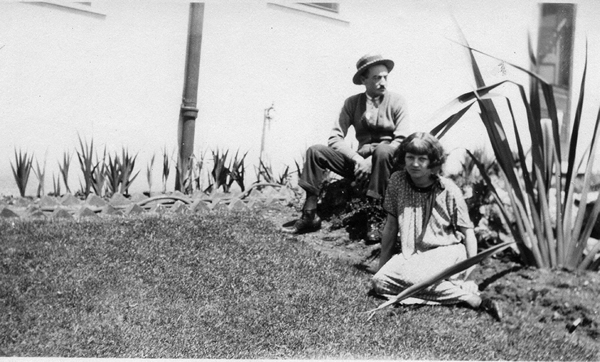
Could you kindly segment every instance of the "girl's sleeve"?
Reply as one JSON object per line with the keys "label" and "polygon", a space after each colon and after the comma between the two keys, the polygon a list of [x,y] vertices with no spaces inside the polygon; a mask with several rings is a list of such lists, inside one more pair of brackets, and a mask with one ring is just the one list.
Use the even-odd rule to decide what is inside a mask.
{"label": "girl's sleeve", "polygon": [[398,204],[399,180],[400,173],[395,171],[391,176],[387,188],[383,206],[383,209],[389,214],[396,217],[398,216],[398,212],[397,208]]}
{"label": "girl's sleeve", "polygon": [[456,227],[475,228],[470,218],[469,213],[468,207],[464,198],[462,192],[459,187],[453,184],[448,187],[449,194],[451,195],[454,212],[453,211],[454,216],[453,220]]}

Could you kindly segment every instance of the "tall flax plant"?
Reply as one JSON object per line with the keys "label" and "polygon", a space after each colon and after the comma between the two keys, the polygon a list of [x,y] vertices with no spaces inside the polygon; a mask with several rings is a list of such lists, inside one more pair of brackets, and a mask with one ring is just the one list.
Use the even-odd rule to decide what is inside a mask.
{"label": "tall flax plant", "polygon": [[15,159],[14,165],[11,161],[11,166],[14,178],[17,184],[21,197],[25,197],[26,188],[29,178],[32,167],[33,154],[29,156],[27,152],[18,151],[15,149],[14,153]]}
{"label": "tall flax plant", "polygon": [[[460,95],[436,114],[447,113],[450,109],[452,114],[432,130],[432,134],[442,137],[475,104],[479,106],[481,119],[486,128],[490,141],[507,186],[516,222],[510,227],[524,263],[541,268],[562,267],[584,269],[591,267],[598,268],[598,263],[592,263],[600,248],[600,242],[585,256],[584,251],[595,221],[600,213],[600,199],[596,199],[587,224],[583,224],[585,207],[592,180],[592,169],[597,151],[600,110],[597,116],[592,137],[587,147],[580,144],[579,137],[587,69],[587,51],[577,106],[573,121],[573,126],[567,149],[562,150],[559,135],[559,123],[552,85],[536,74],[509,62],[505,63],[529,75],[531,80],[528,99],[524,86],[509,80],[490,85],[485,85],[473,53],[477,52],[492,57],[465,45],[470,52],[472,67],[478,88],[474,91]],[[514,99],[502,96],[492,95],[491,91],[504,84],[516,87],[520,93],[516,101],[524,106],[528,132],[519,131],[513,108]],[[579,171],[584,165],[585,175],[580,197],[580,206],[578,210],[574,209],[575,185],[572,181]],[[505,123],[511,124],[515,135],[517,161],[512,157],[513,153],[504,128]],[[494,103],[492,98],[499,98],[507,104],[508,112],[504,122]],[[523,140],[526,136],[531,141],[530,157],[526,157]],[[543,100],[548,111],[549,119],[542,118],[541,105]],[[579,160],[576,159],[577,148],[586,150]],[[530,45],[530,58],[535,66],[535,57]],[[552,215],[550,199],[553,199],[556,209]],[[501,209],[506,214],[502,202],[497,202]],[[568,157],[563,161],[563,151]]]}

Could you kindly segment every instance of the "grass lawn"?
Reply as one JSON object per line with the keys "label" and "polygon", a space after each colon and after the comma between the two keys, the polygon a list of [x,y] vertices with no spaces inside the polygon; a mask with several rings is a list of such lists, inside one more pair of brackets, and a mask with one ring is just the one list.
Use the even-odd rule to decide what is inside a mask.
{"label": "grass lawn", "polygon": [[360,358],[483,360],[582,360],[599,359],[598,349],[545,328],[543,324],[527,322],[497,323],[487,315],[464,307],[395,307],[377,314],[368,321],[366,312],[382,302],[367,296],[370,274],[321,254],[300,241],[282,237],[271,222],[259,216],[236,213],[217,213],[200,215],[119,217],[80,222],[68,221],[0,222],[0,355],[25,357],[44,356],[60,357],[197,358]]}

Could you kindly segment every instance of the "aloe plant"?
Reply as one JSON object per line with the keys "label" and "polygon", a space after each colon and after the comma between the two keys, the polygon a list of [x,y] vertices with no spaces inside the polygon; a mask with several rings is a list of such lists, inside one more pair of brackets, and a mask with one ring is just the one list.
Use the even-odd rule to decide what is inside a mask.
{"label": "aloe plant", "polygon": [[162,177],[163,189],[163,193],[166,193],[167,183],[170,171],[169,159],[166,147],[163,150],[163,162]]}
{"label": "aloe plant", "polygon": [[63,154],[63,156],[62,163],[59,162],[59,169],[62,176],[63,181],[65,185],[66,192],[70,194],[71,191],[68,184],[68,178],[71,159],[72,155],[68,152],[66,150]]}
{"label": "aloe plant", "polygon": [[11,166],[14,178],[17,184],[21,197],[25,197],[26,188],[29,178],[30,173],[32,166],[33,155],[30,155],[26,152],[18,151],[15,149],[14,153],[15,159],[14,165],[11,161]]}
{"label": "aloe plant", "polygon": [[193,175],[194,185],[197,191],[198,190],[202,190],[202,183],[201,181],[202,171],[204,168],[204,164],[206,157],[206,150],[201,153],[200,154],[200,158],[195,162],[193,170]]}
{"label": "aloe plant", "polygon": [[106,175],[106,186],[108,191],[111,195],[117,193],[119,189],[119,186],[121,182],[121,162],[117,153],[114,157],[109,155],[105,173]]}
{"label": "aloe plant", "polygon": [[227,191],[227,179],[229,175],[230,171],[226,164],[229,150],[221,152],[221,151],[217,149],[212,151],[213,159],[213,169],[211,172],[212,177],[214,181],[215,189],[222,187],[226,193]]}
{"label": "aloe plant", "polygon": [[43,168],[42,166],[41,168],[39,162],[36,158],[36,166],[33,170],[35,175],[38,180],[37,198],[38,197],[42,197],[45,193],[45,182],[46,162],[46,158],[44,158]]}
{"label": "aloe plant", "polygon": [[133,156],[129,154],[129,151],[123,147],[122,151],[121,168],[121,184],[120,193],[127,196],[129,188],[138,175],[139,171],[134,175],[135,162],[137,157],[137,154]]}
{"label": "aloe plant", "polygon": [[230,188],[234,181],[236,182],[240,188],[243,193],[245,190],[244,180],[245,176],[245,166],[244,162],[248,152],[244,153],[243,156],[239,157],[239,150],[238,150],[230,164],[230,171],[229,175],[228,188]]}
{"label": "aloe plant", "polygon": [[153,154],[149,163],[146,170],[146,175],[148,186],[148,193],[151,194],[152,190],[152,184],[153,186],[152,177],[152,172],[155,159],[155,154]]}
{"label": "aloe plant", "polygon": [[[600,242],[585,255],[584,251],[595,221],[600,213],[600,198],[595,201],[587,225],[583,223],[586,203],[592,177],[592,169],[597,151],[600,110],[597,116],[592,137],[587,147],[580,144],[579,137],[587,69],[587,46],[585,62],[571,136],[568,143],[568,149],[562,150],[559,135],[559,123],[552,85],[536,74],[509,62],[505,63],[529,75],[531,80],[529,100],[524,86],[509,80],[490,85],[485,85],[474,56],[473,51],[489,56],[466,45],[470,52],[473,71],[478,87],[475,91],[462,94],[440,110],[438,114],[451,110],[452,114],[430,132],[441,137],[468,112],[475,103],[479,106],[481,119],[484,124],[507,186],[515,221],[511,226],[511,232],[517,243],[523,263],[541,268],[560,267],[584,269],[591,267],[598,268],[594,260],[600,248]],[[516,87],[519,93],[516,101],[524,107],[529,131],[521,133],[518,129],[513,104],[515,100],[505,96],[491,95],[491,91],[504,84]],[[581,192],[579,210],[574,210],[574,177],[583,165],[585,174]],[[515,134],[517,161],[512,156],[514,151],[509,144],[503,123],[511,123]],[[492,98],[500,98],[508,107],[508,115],[504,121],[493,103]],[[527,158],[523,143],[523,136],[531,140],[531,157]],[[543,100],[548,110],[549,120],[542,119],[541,106]],[[575,159],[577,150],[583,148],[587,150],[580,160]],[[556,207],[553,215],[550,207],[552,198]],[[535,64],[535,58],[530,48],[530,57]],[[503,205],[499,202],[504,214],[508,215]],[[567,154],[566,160],[561,156]],[[568,170],[563,174],[562,169]]]}
{"label": "aloe plant", "polygon": [[96,195],[100,196],[104,195],[106,185],[107,177],[107,167],[105,162],[106,156],[106,147],[103,154],[102,161],[98,160],[98,158],[96,155],[96,161],[94,166],[92,170],[92,187]]}
{"label": "aloe plant", "polygon": [[121,158],[116,152],[113,157],[109,155],[105,173],[107,183],[106,183],[108,191],[112,194],[119,193],[126,195],[128,194],[128,189],[132,183],[139,174],[139,171],[133,175],[137,154],[134,156],[130,155],[127,149],[123,148],[121,154]]}
{"label": "aloe plant", "polygon": [[77,136],[79,137],[80,150],[77,150],[77,154],[80,165],[80,168],[82,172],[84,177],[84,181],[85,185],[82,187],[82,191],[86,197],[90,194],[90,191],[92,187],[93,155],[93,138],[88,146],[87,141],[82,141],[81,137]]}
{"label": "aloe plant", "polygon": [[53,184],[53,191],[52,195],[56,196],[60,196],[61,195],[60,176],[61,175],[56,175],[52,178]]}
{"label": "aloe plant", "polygon": [[176,168],[176,183],[185,194],[191,194],[193,191],[193,180],[194,164],[195,156],[192,154],[187,161],[183,161],[179,154],[177,159]]}
{"label": "aloe plant", "polygon": [[[291,176],[291,173],[288,165],[277,177],[275,174],[270,163],[262,160],[264,159],[259,159],[259,164],[257,172],[257,179],[256,183],[266,182],[280,185],[287,185]],[[299,169],[298,163],[296,161],[296,168]]]}

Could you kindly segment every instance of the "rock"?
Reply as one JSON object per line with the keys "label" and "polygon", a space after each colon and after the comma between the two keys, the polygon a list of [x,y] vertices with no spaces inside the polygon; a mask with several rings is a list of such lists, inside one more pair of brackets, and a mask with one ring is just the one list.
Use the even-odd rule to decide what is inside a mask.
{"label": "rock", "polygon": [[108,203],[112,206],[123,206],[131,204],[131,201],[121,194],[119,193],[115,193],[110,199]]}
{"label": "rock", "polygon": [[73,219],[73,215],[67,211],[68,210],[62,207],[58,207],[60,208],[55,209],[50,216],[51,219]]}
{"label": "rock", "polygon": [[230,205],[229,203],[228,209],[231,211],[248,211],[249,209],[245,203],[241,200],[236,198],[236,199],[231,200]]}
{"label": "rock", "polygon": [[131,194],[130,201],[133,202],[137,202],[142,201],[148,199],[148,197],[142,193],[136,193],[132,195]]}
{"label": "rock", "polygon": [[33,201],[28,198],[20,197],[13,200],[13,206],[18,207],[26,207],[32,204]]}
{"label": "rock", "polygon": [[145,210],[140,206],[137,204],[133,203],[128,205],[127,206],[124,211],[124,214],[127,215],[135,215],[143,213]]}
{"label": "rock", "polygon": [[42,208],[55,208],[59,206],[60,204],[58,200],[54,197],[48,196],[43,196],[40,200],[38,205]]}
{"label": "rock", "polygon": [[228,211],[228,205],[224,202],[220,200],[214,204],[212,205],[211,210],[214,211]]}
{"label": "rock", "polygon": [[97,218],[98,216],[94,211],[89,208],[85,206],[83,206],[77,210],[76,211],[74,215],[75,219],[80,220],[84,218]]}
{"label": "rock", "polygon": [[174,204],[169,210],[171,213],[178,214],[185,214],[189,213],[189,209],[187,205],[181,201],[177,200]]}
{"label": "rock", "polygon": [[154,213],[160,214],[164,214],[167,210],[162,204],[158,203],[154,203],[150,209],[149,208],[149,212]]}
{"label": "rock", "polygon": [[82,203],[81,200],[80,200],[71,194],[69,193],[67,193],[61,198],[60,203],[61,205],[69,207],[70,206],[76,206],[81,204]]}
{"label": "rock", "polygon": [[89,194],[85,202],[85,204],[86,204],[93,207],[103,207],[108,204],[107,203],[104,199],[95,194]]}
{"label": "rock", "polygon": [[121,215],[122,213],[123,212],[119,210],[114,207],[110,204],[107,204],[102,208],[101,213],[107,215]]}
{"label": "rock", "polygon": [[196,199],[192,204],[189,209],[193,212],[197,212],[201,213],[208,212],[211,210],[207,202],[204,201],[200,199]]}
{"label": "rock", "polygon": [[8,207],[1,207],[0,210],[0,218],[19,218],[19,215]]}

